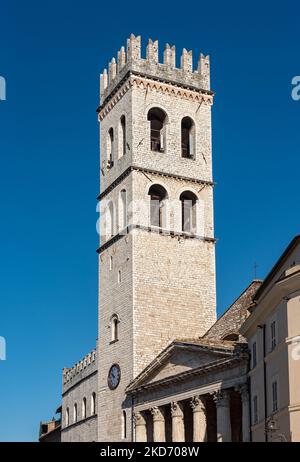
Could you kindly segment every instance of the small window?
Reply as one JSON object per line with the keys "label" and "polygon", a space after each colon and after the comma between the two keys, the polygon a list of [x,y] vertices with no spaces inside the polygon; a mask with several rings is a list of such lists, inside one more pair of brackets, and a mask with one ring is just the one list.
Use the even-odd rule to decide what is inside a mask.
{"label": "small window", "polygon": [[120,231],[127,227],[127,194],[125,189],[123,189],[120,191],[119,200],[119,229]]}
{"label": "small window", "polygon": [[164,227],[166,219],[165,214],[165,207],[166,203],[167,195],[165,188],[159,185],[152,185],[149,190],[148,194],[150,195],[150,220],[151,226]]}
{"label": "small window", "polygon": [[252,368],[255,368],[257,364],[257,345],[256,340],[254,343],[253,341],[252,350]]}
{"label": "small window", "polygon": [[122,439],[126,439],[127,437],[127,426],[126,415],[126,411],[123,411],[122,414]]}
{"label": "small window", "polygon": [[278,386],[277,381],[273,381],[272,384],[272,411],[274,412],[278,411]]}
{"label": "small window", "polygon": [[120,142],[120,157],[124,156],[126,153],[127,140],[126,139],[126,120],[124,115],[122,115],[120,121],[120,135],[121,133]]}
{"label": "small window", "polygon": [[190,117],[184,117],[181,122],[181,147],[182,157],[184,158],[188,158],[193,159],[194,157],[195,143],[195,128],[194,123]]}
{"label": "small window", "polygon": [[109,268],[111,272],[113,268],[113,258],[114,257],[110,256],[109,261]]}
{"label": "small window", "polygon": [[254,425],[258,423],[258,398],[256,394],[253,398],[253,425]]}
{"label": "small window", "polygon": [[189,191],[184,191],[180,196],[181,205],[182,223],[182,231],[190,233],[195,233],[197,225],[196,220],[196,210],[197,198],[195,194]]}
{"label": "small window", "polygon": [[82,419],[85,419],[86,417],[86,398],[84,397],[82,401]]}
{"label": "small window", "polygon": [[273,321],[270,326],[271,330],[271,350],[273,350],[276,346],[276,321]]}
{"label": "small window", "polygon": [[113,167],[114,159],[114,135],[113,128],[110,128],[108,132],[107,141],[107,168],[109,168],[109,169]]}
{"label": "small window", "polygon": [[97,393],[93,392],[91,398],[91,415],[95,415],[96,411],[96,394]]}
{"label": "small window", "polygon": [[147,118],[150,123],[150,145],[152,151],[161,152],[165,152],[166,138],[166,124],[167,118],[166,114],[162,109],[158,108],[153,108],[149,110]]}
{"label": "small window", "polygon": [[107,232],[108,239],[112,237],[114,234],[114,205],[112,201],[109,201],[107,208],[107,220],[106,224]]}
{"label": "small window", "polygon": [[119,319],[117,315],[114,315],[111,319],[110,328],[111,326],[111,342],[116,342],[118,339],[118,333],[119,323]]}
{"label": "small window", "polygon": [[65,425],[68,426],[69,426],[69,407],[67,407],[65,417],[66,422]]}
{"label": "small window", "polygon": [[118,282],[120,285],[121,281],[121,272],[119,269],[118,274]]}
{"label": "small window", "polygon": [[75,403],[73,409],[73,419],[74,423],[76,423],[78,419],[77,404],[78,403]]}

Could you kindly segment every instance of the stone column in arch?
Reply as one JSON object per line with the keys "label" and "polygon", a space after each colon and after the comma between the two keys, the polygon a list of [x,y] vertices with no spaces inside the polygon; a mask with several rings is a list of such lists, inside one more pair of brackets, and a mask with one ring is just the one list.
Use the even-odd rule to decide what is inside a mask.
{"label": "stone column in arch", "polygon": [[154,407],[152,408],[151,409],[151,413],[153,417],[153,436],[154,442],[165,442],[165,420],[164,415],[162,411],[159,407]]}
{"label": "stone column in arch", "polygon": [[191,405],[193,412],[193,442],[202,442],[206,441],[207,437],[207,430],[206,409],[204,397],[196,396],[191,399]]}
{"label": "stone column in arch", "polygon": [[240,393],[242,404],[242,432],[243,442],[249,442],[250,440],[250,419],[249,398],[249,392],[247,384],[243,384],[237,389]]}
{"label": "stone column in arch", "polygon": [[216,405],[217,419],[217,442],[230,442],[232,439],[231,425],[230,410],[230,396],[229,391],[225,390],[219,391],[213,393],[213,398]]}
{"label": "stone column in arch", "polygon": [[135,441],[138,442],[147,442],[147,429],[145,416],[140,412],[136,412],[134,413],[135,433]]}
{"label": "stone column in arch", "polygon": [[178,402],[172,402],[171,404],[172,426],[172,442],[184,442],[185,440],[184,416],[182,405]]}

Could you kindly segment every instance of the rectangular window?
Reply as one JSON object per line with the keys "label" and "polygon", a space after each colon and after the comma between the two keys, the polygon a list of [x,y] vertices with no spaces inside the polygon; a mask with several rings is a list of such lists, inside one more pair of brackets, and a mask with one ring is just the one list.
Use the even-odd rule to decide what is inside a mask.
{"label": "rectangular window", "polygon": [[252,368],[255,368],[257,364],[257,343],[255,342],[253,342],[252,349]]}
{"label": "rectangular window", "polygon": [[272,384],[272,411],[275,412],[278,410],[278,386],[277,381],[273,381]]}
{"label": "rectangular window", "polygon": [[271,350],[273,350],[276,346],[276,321],[273,321],[271,324],[270,329],[271,327]]}
{"label": "rectangular window", "polygon": [[256,394],[253,398],[253,425],[257,424],[258,422],[258,399]]}

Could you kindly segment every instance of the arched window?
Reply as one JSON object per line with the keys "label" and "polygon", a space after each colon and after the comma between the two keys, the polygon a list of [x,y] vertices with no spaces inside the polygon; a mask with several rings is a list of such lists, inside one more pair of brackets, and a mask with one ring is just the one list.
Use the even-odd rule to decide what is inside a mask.
{"label": "arched window", "polygon": [[114,342],[118,340],[118,331],[119,319],[117,315],[116,314],[112,316],[110,325],[111,331],[111,342]]}
{"label": "arched window", "polygon": [[113,128],[110,128],[108,132],[107,141],[107,166],[108,168],[112,168],[113,167],[114,159],[114,135]]}
{"label": "arched window", "polygon": [[78,418],[77,407],[77,403],[75,403],[73,409],[73,422],[76,423]]}
{"label": "arched window", "polygon": [[108,239],[112,237],[114,234],[114,205],[112,201],[109,201],[107,208],[107,218],[106,222],[107,230],[107,235]]}
{"label": "arched window", "polygon": [[118,283],[121,283],[121,272],[119,269],[118,274]]}
{"label": "arched window", "polygon": [[120,150],[120,157],[124,156],[126,153],[126,147],[127,143],[126,136],[126,120],[124,115],[122,115],[120,119],[120,146],[119,144]]}
{"label": "arched window", "polygon": [[166,129],[167,115],[162,109],[158,108],[153,108],[149,110],[147,118],[150,123],[150,137],[151,149],[152,151],[163,152],[165,151],[166,143]]}
{"label": "arched window", "polygon": [[122,439],[126,439],[127,437],[127,426],[126,415],[126,411],[123,411],[122,414]]}
{"label": "arched window", "polygon": [[194,123],[190,117],[184,117],[181,122],[181,145],[182,157],[187,158],[194,158],[195,156],[195,127]]}
{"label": "arched window", "polygon": [[167,192],[163,186],[157,185],[152,185],[149,190],[148,194],[150,195],[150,222],[151,226],[163,227],[166,221],[165,212],[165,207],[166,203],[165,202],[167,198]]}
{"label": "arched window", "polygon": [[86,398],[84,397],[82,401],[82,418],[85,419],[86,417]]}
{"label": "arched window", "polygon": [[96,394],[97,393],[93,392],[91,398],[91,415],[95,415],[96,411]]}
{"label": "arched window", "polygon": [[126,190],[124,189],[122,189],[120,193],[119,200],[119,230],[126,228],[127,224],[127,197]]}
{"label": "arched window", "polygon": [[197,198],[195,194],[189,191],[184,191],[180,196],[181,205],[182,221],[182,231],[191,233],[195,233],[197,228],[196,223],[196,208]]}
{"label": "arched window", "polygon": [[113,268],[113,258],[114,257],[110,256],[109,261],[109,266],[110,272]]}
{"label": "arched window", "polygon": [[69,426],[69,407],[66,408],[65,421],[65,425],[68,426]]}

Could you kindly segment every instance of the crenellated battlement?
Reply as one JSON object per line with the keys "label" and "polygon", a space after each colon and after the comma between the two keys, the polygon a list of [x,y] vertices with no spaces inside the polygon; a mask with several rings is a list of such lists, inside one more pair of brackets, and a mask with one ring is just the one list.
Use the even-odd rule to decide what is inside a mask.
{"label": "crenellated battlement", "polygon": [[71,368],[64,368],[63,371],[63,385],[64,385],[73,380],[77,375],[86,370],[93,365],[96,365],[96,349],[94,349]]}
{"label": "crenellated battlement", "polygon": [[193,56],[192,51],[188,51],[184,48],[181,55],[180,64],[180,68],[176,68],[176,53],[175,46],[165,45],[163,56],[163,63],[159,63],[159,50],[158,41],[149,39],[146,49],[146,58],[141,58],[141,37],[132,34],[127,41],[126,52],[124,46],[117,52],[117,61],[113,57],[108,66],[100,76],[100,95],[102,104],[114,89],[126,76],[129,72],[138,74],[147,77],[181,86],[193,88],[197,90],[210,90],[210,61],[209,56],[205,56],[201,53],[198,60],[196,70],[193,66]]}

